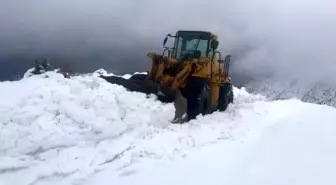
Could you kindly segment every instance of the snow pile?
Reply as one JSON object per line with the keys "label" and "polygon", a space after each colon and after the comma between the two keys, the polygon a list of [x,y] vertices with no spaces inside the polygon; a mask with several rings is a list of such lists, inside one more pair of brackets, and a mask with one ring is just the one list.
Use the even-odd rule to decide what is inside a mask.
{"label": "snow pile", "polygon": [[[72,160],[77,165],[65,167],[71,161],[65,156],[68,152],[78,150],[72,155],[82,155],[84,161],[87,150],[80,145],[89,145],[92,149],[97,145],[108,140],[117,142],[117,138],[128,132],[142,128],[160,127],[169,124],[169,120],[173,118],[173,105],[165,105],[157,101],[154,96],[148,97],[144,94],[127,92],[123,87],[106,83],[102,78],[86,76],[69,79],[64,78],[62,74],[48,72],[42,75],[38,75],[15,82],[6,82],[0,84],[1,93],[0,102],[0,155],[1,161],[12,161],[14,166],[4,163],[0,163],[0,171],[10,172],[34,166],[33,174],[20,178],[11,179],[10,176],[1,176],[0,184],[6,184],[10,182],[15,184],[30,183],[40,176],[47,176],[56,173],[69,173],[75,168],[81,169],[82,161],[73,156]],[[108,148],[112,149],[109,155],[119,152],[118,144],[111,144]],[[54,157],[62,161],[53,161]],[[56,169],[66,167],[64,171]],[[2,183],[2,178],[8,178]],[[63,164],[59,167],[49,165],[58,165]],[[27,173],[24,169],[22,173]]]}
{"label": "snow pile", "polygon": [[[45,150],[57,146],[65,140],[70,144],[92,139],[97,140],[107,137],[117,136],[132,126],[145,126],[153,121],[157,122],[159,127],[161,120],[169,120],[172,116],[168,115],[173,111],[173,105],[164,105],[155,100],[155,96],[147,97],[144,94],[127,92],[123,87],[106,83],[102,79],[95,77],[76,77],[72,79],[66,79],[61,74],[53,73],[45,73],[50,77],[45,79],[38,76],[16,82],[1,83],[2,92],[0,110],[2,127],[1,132],[1,136],[8,135],[0,138],[5,140],[4,145],[0,145],[1,152],[15,156],[21,154],[30,154]],[[21,144],[24,148],[15,146]],[[141,120],[137,119],[141,115]]]}
{"label": "snow pile", "polygon": [[[186,125],[172,125],[170,121],[174,115],[174,108],[172,104],[164,104],[156,100],[156,96],[147,96],[141,93],[131,92],[126,91],[123,87],[108,83],[94,74],[73,77],[69,79],[60,74],[53,72],[48,72],[43,74],[25,78],[20,81],[0,83],[0,88],[2,92],[0,99],[0,162],[0,172],[7,174],[0,177],[0,184],[32,184],[45,183],[68,184],[82,180],[104,168],[111,167],[120,174],[130,173],[127,167],[136,166],[137,161],[145,159],[165,159],[170,160],[176,157],[185,156],[187,150],[206,145],[222,139],[233,138],[231,131],[243,121],[238,118],[244,116],[260,117],[250,112],[251,103],[264,98],[257,96],[252,96],[243,90],[235,89],[237,101],[226,113],[215,113],[210,116],[200,117]],[[242,134],[246,131],[242,129]]]}
{"label": "snow pile", "polygon": [[270,100],[280,100],[292,98],[298,98],[305,102],[320,104],[325,104],[331,106],[336,107],[336,87],[323,83],[304,83],[306,84],[295,82],[296,81],[290,82],[281,82],[270,80],[264,80],[260,81],[250,82],[246,87],[247,91],[256,94],[261,94],[265,96]]}

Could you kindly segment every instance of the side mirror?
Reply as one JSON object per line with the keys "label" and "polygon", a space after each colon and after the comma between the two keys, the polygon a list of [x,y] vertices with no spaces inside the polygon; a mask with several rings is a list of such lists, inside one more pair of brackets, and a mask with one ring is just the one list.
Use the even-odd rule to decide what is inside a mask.
{"label": "side mirror", "polygon": [[227,75],[225,76],[229,76],[229,72],[230,64],[231,55],[226,55],[225,59],[224,60],[224,73]]}
{"label": "side mirror", "polygon": [[216,40],[212,40],[211,45],[212,49],[215,50],[218,48],[219,42]]}
{"label": "side mirror", "polygon": [[167,35],[164,40],[163,43],[163,48],[167,42],[168,38],[168,37],[172,37],[171,34],[167,34]]}
{"label": "side mirror", "polygon": [[226,64],[230,64],[231,55],[226,55],[226,56],[224,60],[224,61]]}
{"label": "side mirror", "polygon": [[163,47],[164,47],[168,39],[168,37],[166,36],[163,42]]}

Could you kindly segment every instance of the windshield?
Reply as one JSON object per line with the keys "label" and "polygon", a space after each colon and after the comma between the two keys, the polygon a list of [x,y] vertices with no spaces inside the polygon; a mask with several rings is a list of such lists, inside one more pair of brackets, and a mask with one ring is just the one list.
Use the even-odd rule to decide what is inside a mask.
{"label": "windshield", "polygon": [[207,33],[203,32],[178,32],[177,35],[174,46],[175,49],[171,55],[179,61],[191,59],[196,58],[198,58],[202,56],[207,56],[208,52],[208,45],[210,37],[211,36]]}

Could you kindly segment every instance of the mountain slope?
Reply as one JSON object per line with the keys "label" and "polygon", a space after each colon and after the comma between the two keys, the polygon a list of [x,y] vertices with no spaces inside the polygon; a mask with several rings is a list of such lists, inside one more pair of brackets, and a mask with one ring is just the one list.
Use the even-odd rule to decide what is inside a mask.
{"label": "mountain slope", "polygon": [[280,82],[275,80],[269,79],[264,80],[251,82],[245,86],[247,91],[254,94],[261,94],[265,96],[270,100],[279,100],[293,98],[297,98],[305,102],[328,105],[336,108],[336,89],[335,85],[324,83],[307,83],[297,82],[293,81],[293,82],[288,81]]}

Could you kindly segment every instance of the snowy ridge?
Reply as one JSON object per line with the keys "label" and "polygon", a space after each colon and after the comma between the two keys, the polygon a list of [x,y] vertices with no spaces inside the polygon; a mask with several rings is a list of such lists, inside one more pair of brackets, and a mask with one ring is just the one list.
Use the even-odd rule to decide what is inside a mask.
{"label": "snowy ridge", "polygon": [[279,82],[271,80],[264,80],[262,81],[257,81],[250,83],[246,86],[247,91],[256,94],[261,94],[265,96],[270,100],[282,100],[292,98],[297,98],[305,102],[328,105],[336,108],[336,88],[332,86],[323,83],[305,84],[300,84],[300,85],[296,82]]}

